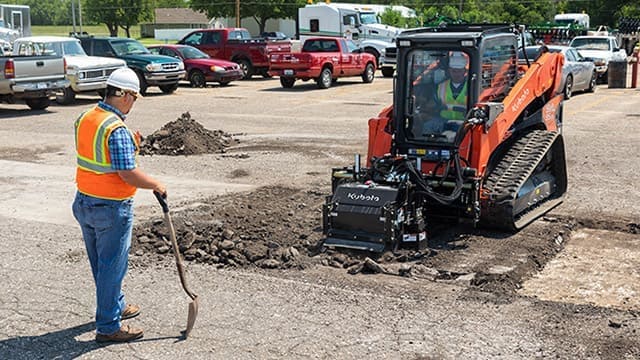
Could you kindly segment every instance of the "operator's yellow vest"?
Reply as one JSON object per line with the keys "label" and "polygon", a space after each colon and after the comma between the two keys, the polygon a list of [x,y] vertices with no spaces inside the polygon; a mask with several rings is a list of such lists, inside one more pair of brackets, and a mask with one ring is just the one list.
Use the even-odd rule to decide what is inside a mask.
{"label": "operator's yellow vest", "polygon": [[81,193],[95,197],[116,200],[124,200],[134,196],[137,188],[125,182],[111,166],[111,162],[108,144],[109,137],[113,130],[120,127],[125,127],[130,133],[136,148],[136,155],[139,147],[135,137],[120,118],[113,113],[96,106],[82,115],[75,123],[75,137],[77,156],[77,163],[76,180],[78,189]]}
{"label": "operator's yellow vest", "polygon": [[465,82],[457,98],[454,97],[451,89],[450,80],[446,80],[438,85],[438,97],[441,101],[442,105],[446,107],[440,112],[440,116],[448,120],[462,120],[466,117],[467,97],[467,83]]}

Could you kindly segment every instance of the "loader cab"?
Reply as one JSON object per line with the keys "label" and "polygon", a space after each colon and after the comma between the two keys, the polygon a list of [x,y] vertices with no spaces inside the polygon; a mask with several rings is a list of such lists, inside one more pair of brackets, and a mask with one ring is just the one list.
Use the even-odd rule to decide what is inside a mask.
{"label": "loader cab", "polygon": [[473,25],[461,24],[435,28],[424,28],[404,32],[397,38],[398,60],[398,73],[394,90],[395,101],[394,114],[394,146],[396,153],[417,155],[432,148],[442,149],[455,147],[456,134],[468,117],[470,109],[479,102],[501,102],[517,81],[517,38],[514,27],[503,25]]}

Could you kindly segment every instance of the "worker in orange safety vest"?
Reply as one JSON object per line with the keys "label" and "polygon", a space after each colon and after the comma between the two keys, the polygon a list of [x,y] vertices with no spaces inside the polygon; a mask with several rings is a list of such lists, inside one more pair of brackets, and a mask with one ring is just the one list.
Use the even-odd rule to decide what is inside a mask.
{"label": "worker in orange safety vest", "polygon": [[133,198],[138,188],[150,189],[166,197],[166,186],[137,168],[136,157],[139,149],[141,136],[127,127],[125,120],[137,99],[141,97],[138,77],[133,70],[125,67],[113,72],[108,78],[105,99],[79,117],[75,123],[75,139],[77,159],[76,181],[77,193],[72,207],[74,215],[80,225],[96,288],[96,342],[125,342],[143,337],[143,330],[122,324],[121,320],[131,318],[141,313],[139,306],[126,303],[122,289],[122,283],[128,268],[128,255],[131,244],[133,217]]}

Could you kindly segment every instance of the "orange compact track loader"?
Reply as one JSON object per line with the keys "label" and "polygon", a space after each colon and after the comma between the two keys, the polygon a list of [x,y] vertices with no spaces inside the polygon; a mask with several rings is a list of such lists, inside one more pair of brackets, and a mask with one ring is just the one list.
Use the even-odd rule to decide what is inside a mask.
{"label": "orange compact track loader", "polygon": [[527,59],[527,65],[518,65],[517,46],[520,31],[512,25],[482,24],[451,24],[445,26],[404,31],[397,39],[397,73],[394,83],[393,105],[386,108],[375,118],[369,120],[369,143],[365,167],[357,154],[354,166],[332,169],[332,192],[323,208],[324,245],[378,252],[405,247],[423,248],[428,245],[429,232],[433,225],[447,221],[468,220],[474,224],[516,232],[563,201],[567,186],[565,151],[561,132],[563,98],[560,87],[563,58],[561,54],[544,52],[536,59]]}

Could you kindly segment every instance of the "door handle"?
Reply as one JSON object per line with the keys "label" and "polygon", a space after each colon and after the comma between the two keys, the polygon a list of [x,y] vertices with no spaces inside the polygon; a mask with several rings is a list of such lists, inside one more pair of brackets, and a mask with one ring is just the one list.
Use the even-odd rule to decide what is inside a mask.
{"label": "door handle", "polygon": [[36,64],[36,66],[40,67],[44,66],[44,62],[42,61],[37,61]]}

